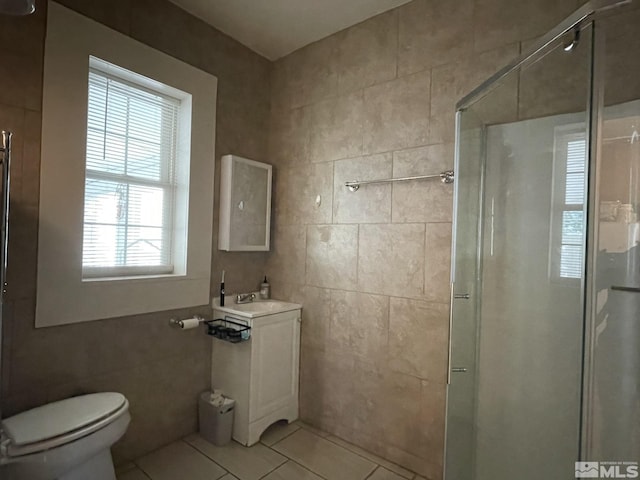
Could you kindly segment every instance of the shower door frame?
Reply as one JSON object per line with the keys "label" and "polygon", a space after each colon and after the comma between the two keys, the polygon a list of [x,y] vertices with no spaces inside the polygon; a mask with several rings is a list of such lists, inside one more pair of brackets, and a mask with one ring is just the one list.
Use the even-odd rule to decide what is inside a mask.
{"label": "shower door frame", "polygon": [[[583,329],[579,440],[577,461],[584,460],[591,450],[591,426],[589,421],[593,397],[594,331],[595,327],[596,289],[594,278],[596,270],[598,237],[597,207],[600,195],[597,179],[602,162],[600,145],[604,91],[604,60],[605,49],[604,40],[597,27],[596,16],[604,11],[629,4],[633,0],[590,0],[551,30],[516,59],[493,75],[456,103],[455,173],[460,172],[460,140],[461,114],[469,107],[492,91],[502,79],[545,52],[546,48],[573,30],[579,29],[583,25],[591,24],[590,89],[586,104],[588,157],[586,165],[585,185],[587,196],[584,233],[585,245],[583,269],[582,299],[584,310]],[[456,228],[458,191],[456,187],[454,200],[451,268],[449,338],[447,369],[447,387],[445,419],[448,424],[450,390],[452,370],[452,338],[453,334],[456,258]],[[445,428],[445,442],[443,464],[443,479],[447,480],[448,428]],[[479,208],[483,208],[484,178],[484,168],[480,182]],[[481,268],[482,259],[480,253],[481,241],[478,241],[476,268]],[[478,227],[480,233],[483,227],[483,218],[479,216]],[[482,164],[486,163],[486,156],[483,150]]]}

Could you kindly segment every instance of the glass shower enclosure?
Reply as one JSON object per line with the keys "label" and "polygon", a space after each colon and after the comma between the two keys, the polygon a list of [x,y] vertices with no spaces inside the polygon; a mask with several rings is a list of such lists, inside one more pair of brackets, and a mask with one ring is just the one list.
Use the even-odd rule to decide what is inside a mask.
{"label": "glass shower enclosure", "polygon": [[557,480],[577,478],[600,478],[601,473],[632,476],[640,458],[640,150],[640,2],[602,1],[587,3],[512,63],[458,103],[457,123],[456,176],[445,465],[445,480]]}

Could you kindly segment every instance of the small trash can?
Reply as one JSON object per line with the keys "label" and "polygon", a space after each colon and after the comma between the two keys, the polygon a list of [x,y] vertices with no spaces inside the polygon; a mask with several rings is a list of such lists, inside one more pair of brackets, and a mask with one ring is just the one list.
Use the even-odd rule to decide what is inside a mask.
{"label": "small trash can", "polygon": [[201,436],[210,442],[218,446],[224,445],[230,442],[232,436],[235,401],[226,397],[222,397],[222,405],[219,399],[216,402],[216,396],[210,392],[205,392],[200,395],[199,402],[199,427]]}

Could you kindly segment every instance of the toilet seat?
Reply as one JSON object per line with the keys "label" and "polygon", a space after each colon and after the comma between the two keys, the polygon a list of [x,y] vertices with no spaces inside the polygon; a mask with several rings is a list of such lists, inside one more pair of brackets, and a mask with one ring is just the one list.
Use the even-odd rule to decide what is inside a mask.
{"label": "toilet seat", "polygon": [[2,421],[3,438],[0,448],[2,455],[8,457],[17,457],[47,450],[60,446],[86,436],[100,429],[113,422],[128,411],[128,402],[122,394],[111,392],[105,392],[74,397],[35,408],[8,418]]}

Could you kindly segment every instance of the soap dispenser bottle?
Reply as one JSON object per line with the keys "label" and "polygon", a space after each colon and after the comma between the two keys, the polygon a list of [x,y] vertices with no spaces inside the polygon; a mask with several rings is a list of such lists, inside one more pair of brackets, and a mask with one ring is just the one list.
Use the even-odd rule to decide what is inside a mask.
{"label": "soap dispenser bottle", "polygon": [[263,282],[261,283],[260,290],[259,294],[261,299],[265,300],[270,298],[270,283],[269,285],[266,275]]}

